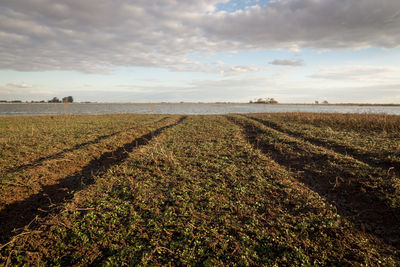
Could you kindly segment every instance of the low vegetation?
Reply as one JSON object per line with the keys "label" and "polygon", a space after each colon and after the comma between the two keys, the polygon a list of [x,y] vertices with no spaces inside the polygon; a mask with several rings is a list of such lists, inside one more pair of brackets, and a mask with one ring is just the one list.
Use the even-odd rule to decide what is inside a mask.
{"label": "low vegetation", "polygon": [[[310,114],[250,114],[246,115],[206,116],[117,115],[91,116],[65,116],[21,118],[0,117],[0,131],[7,140],[2,143],[4,157],[12,158],[12,152],[19,156],[11,163],[6,160],[1,161],[2,181],[0,191],[7,196],[1,198],[0,223],[0,260],[7,265],[17,264],[76,265],[310,265],[400,265],[399,188],[396,147],[400,135],[395,126],[396,116],[386,117],[390,130],[384,130],[385,124],[370,125],[373,119],[366,116],[351,123],[344,122],[345,116],[319,115],[317,120]],[[368,145],[375,139],[381,143],[382,150],[376,145]],[[389,158],[386,153],[395,153]]]}
{"label": "low vegetation", "polygon": [[278,101],[273,98],[268,98],[262,99],[264,98],[259,98],[254,100],[250,100],[249,103],[252,104],[278,104]]}
{"label": "low vegetation", "polygon": [[4,117],[0,118],[0,171],[13,170],[11,169],[19,170],[25,166],[33,165],[38,161],[40,162],[49,157],[62,156],[62,154],[79,146],[83,146],[90,143],[97,142],[117,133],[121,133],[133,127],[141,126],[146,122],[150,123],[162,117],[157,115],[152,116],[144,115],[80,115],[78,116],[70,115],[68,116],[40,116],[18,117]]}

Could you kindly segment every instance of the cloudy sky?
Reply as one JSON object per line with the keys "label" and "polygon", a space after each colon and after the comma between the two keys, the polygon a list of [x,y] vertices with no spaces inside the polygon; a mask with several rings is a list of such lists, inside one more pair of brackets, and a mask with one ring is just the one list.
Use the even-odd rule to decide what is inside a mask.
{"label": "cloudy sky", "polygon": [[255,98],[275,97],[280,102],[300,103],[326,100],[338,103],[351,102],[368,103],[400,103],[400,0],[181,0],[28,0],[0,0],[0,99],[41,100],[72,95],[78,101],[128,102],[223,101],[246,102]]}

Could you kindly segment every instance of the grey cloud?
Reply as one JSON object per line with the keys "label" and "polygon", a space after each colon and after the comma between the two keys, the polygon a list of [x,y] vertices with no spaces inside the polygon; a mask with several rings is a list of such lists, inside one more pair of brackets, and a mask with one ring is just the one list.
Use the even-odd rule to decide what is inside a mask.
{"label": "grey cloud", "polygon": [[201,52],[208,52],[213,45],[207,38],[203,37],[196,25],[189,24],[190,20],[201,14],[198,10],[202,12],[211,11],[216,1],[190,1],[178,2],[173,0],[155,1],[138,1],[132,2],[124,1],[94,0],[82,1],[72,0],[66,1],[38,0],[34,1],[6,0],[0,3],[0,50],[0,68],[32,71],[41,70],[77,70],[87,72],[104,72],[116,66],[150,66],[172,68],[186,64],[186,55]]}
{"label": "grey cloud", "polygon": [[272,1],[262,7],[258,6],[231,14],[222,13],[217,16],[209,16],[207,22],[209,34],[218,39],[222,38],[237,41],[251,45],[256,48],[322,48],[355,48],[376,46],[381,47],[398,47],[400,42],[400,17],[398,13],[400,9],[400,1],[396,0],[317,0],[281,0],[279,1]]}
{"label": "grey cloud", "polygon": [[303,66],[304,64],[303,60],[297,59],[293,60],[283,59],[284,60],[278,59],[276,59],[273,61],[269,63],[273,65],[290,66],[295,66],[293,67]]}
{"label": "grey cloud", "polygon": [[225,73],[241,73],[245,71],[258,71],[253,66],[220,66],[216,63],[211,65],[187,59],[189,55],[203,53],[230,52],[248,49],[260,49],[283,48],[293,49],[306,47],[324,49],[328,48],[395,47],[400,43],[400,0],[327,0],[323,1],[307,0],[290,0],[272,1],[262,7],[257,6],[233,13],[219,12],[215,10],[215,5],[223,0],[190,0],[186,1],[166,0],[139,0],[135,1],[115,0],[68,0],[64,1],[46,0],[2,0],[0,4],[0,69],[11,69],[25,71],[60,70],[74,70],[92,73],[107,72],[118,66],[136,66],[159,67],[180,71],[195,71]]}

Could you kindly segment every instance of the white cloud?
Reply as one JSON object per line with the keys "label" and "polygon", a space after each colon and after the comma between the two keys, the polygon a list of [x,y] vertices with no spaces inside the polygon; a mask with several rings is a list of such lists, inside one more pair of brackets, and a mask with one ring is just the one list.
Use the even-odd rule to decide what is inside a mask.
{"label": "white cloud", "polygon": [[328,80],[331,82],[350,83],[362,84],[371,85],[376,84],[377,86],[381,85],[396,84],[400,85],[400,67],[392,66],[372,66],[366,65],[362,66],[358,65],[352,66],[337,66],[321,68],[315,71],[309,78]]}
{"label": "white cloud", "polygon": [[0,94],[6,95],[8,96],[12,95],[17,96],[17,98],[25,97],[39,96],[55,94],[56,93],[52,90],[37,88],[34,86],[30,84],[24,83],[18,83],[12,82],[14,83],[9,83],[6,85],[2,87],[0,87]]}
{"label": "white cloud", "polygon": [[275,65],[287,66],[291,66],[296,67],[303,66],[304,64],[303,60],[297,59],[292,60],[288,59],[275,59],[274,61],[270,62],[270,64]]}
{"label": "white cloud", "polygon": [[29,84],[23,83],[10,83],[8,84],[7,85],[7,86],[17,88],[31,88],[34,86]]}
{"label": "white cloud", "polygon": [[223,63],[225,62],[220,61],[213,63],[202,63],[192,60],[186,60],[179,65],[170,66],[170,70],[175,71],[190,71],[195,72],[214,73],[218,73],[224,75],[234,75],[248,73],[253,72],[257,72],[265,70],[265,68],[259,67],[252,65],[230,65]]}
{"label": "white cloud", "polygon": [[159,67],[181,71],[195,71],[225,73],[241,73],[247,71],[258,71],[254,66],[219,66],[216,62],[210,69],[210,64],[188,60],[188,56],[201,53],[231,52],[249,49],[267,49],[276,48],[296,50],[304,48],[330,49],[334,48],[395,47],[400,44],[400,0],[289,0],[271,1],[263,6],[254,6],[234,13],[218,12],[215,8],[217,3],[228,1],[214,0],[190,0],[186,1],[166,0],[140,0],[134,1],[112,0],[70,0],[66,1],[44,0],[2,0],[0,4],[0,69],[10,69],[24,71],[63,70],[74,70],[97,73],[110,71],[117,66],[140,66]]}

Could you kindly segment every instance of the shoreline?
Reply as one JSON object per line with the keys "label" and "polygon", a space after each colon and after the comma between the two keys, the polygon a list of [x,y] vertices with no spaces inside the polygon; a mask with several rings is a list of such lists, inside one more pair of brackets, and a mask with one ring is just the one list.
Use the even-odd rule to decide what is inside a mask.
{"label": "shoreline", "polygon": [[8,102],[0,102],[0,106],[2,104],[11,105],[9,104],[20,105],[27,105],[37,104],[41,105],[45,104],[47,105],[52,104],[57,105],[64,104],[62,105],[77,104],[90,104],[113,105],[111,104],[120,105],[154,105],[175,104],[173,105],[182,104],[188,104],[195,105],[193,104],[204,105],[257,105],[280,106],[384,106],[393,107],[400,106],[400,104],[391,103],[385,104],[361,103],[338,103],[324,104],[302,103],[280,103],[276,104],[258,103],[233,102],[85,102],[63,103],[40,103],[20,102],[16,103]]}

